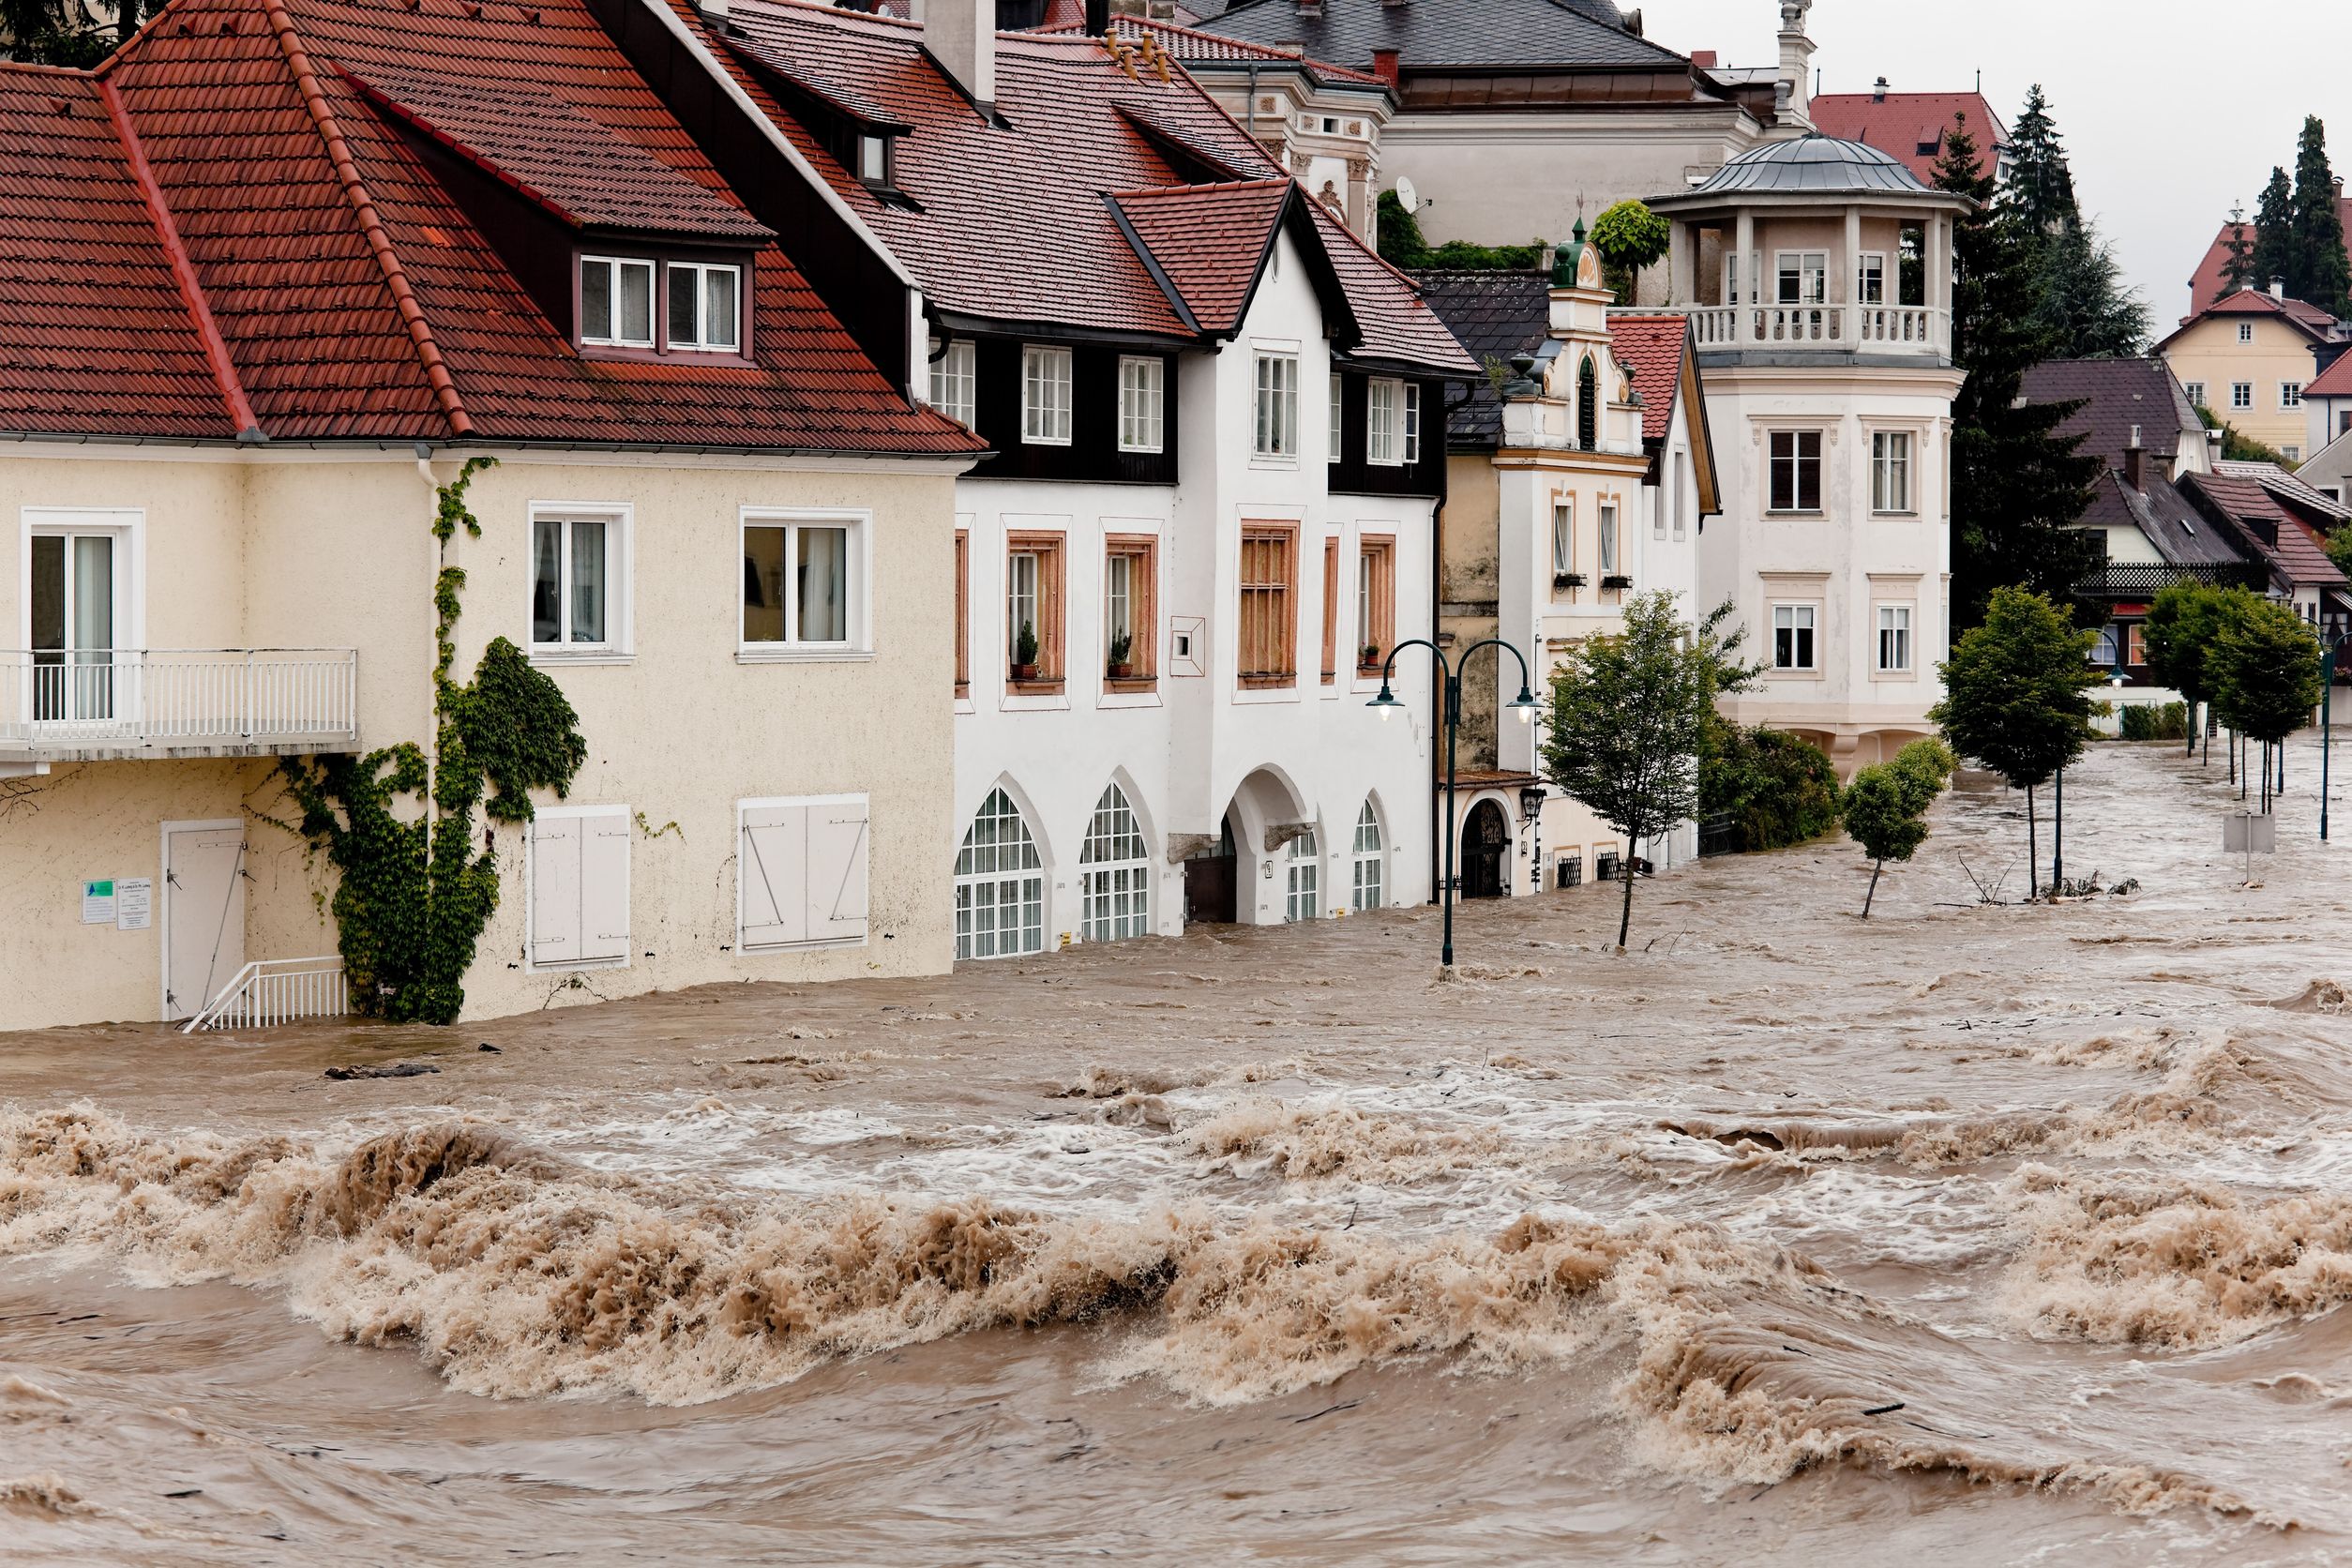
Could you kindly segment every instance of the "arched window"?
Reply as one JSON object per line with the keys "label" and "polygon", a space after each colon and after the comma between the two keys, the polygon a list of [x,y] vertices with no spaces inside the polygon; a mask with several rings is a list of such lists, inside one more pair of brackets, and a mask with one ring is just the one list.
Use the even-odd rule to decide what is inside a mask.
{"label": "arched window", "polygon": [[1320,911],[1319,886],[1319,858],[1317,837],[1311,830],[1291,840],[1289,850],[1286,920],[1291,923],[1310,922],[1319,917]]}
{"label": "arched window", "polygon": [[1588,451],[1595,449],[1598,444],[1597,371],[1593,359],[1588,354],[1579,367],[1577,385],[1577,425],[1579,448]]}
{"label": "arched window", "polygon": [[1380,821],[1371,801],[1366,799],[1356,823],[1352,849],[1353,867],[1351,908],[1354,912],[1363,912],[1382,907],[1384,887],[1384,846]]}
{"label": "arched window", "polygon": [[996,789],[985,800],[965,837],[956,866],[957,957],[988,958],[1040,952],[1044,945],[1042,862],[1020,811],[1003,789]]}
{"label": "arched window", "polygon": [[1149,899],[1150,866],[1146,845],[1127,798],[1116,783],[1108,786],[1093,809],[1081,857],[1082,934],[1086,942],[1109,942],[1150,934]]}

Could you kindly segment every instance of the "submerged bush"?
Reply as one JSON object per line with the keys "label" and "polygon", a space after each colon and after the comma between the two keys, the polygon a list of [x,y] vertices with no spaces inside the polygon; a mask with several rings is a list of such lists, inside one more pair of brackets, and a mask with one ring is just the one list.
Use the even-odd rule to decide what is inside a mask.
{"label": "submerged bush", "polygon": [[2186,703],[2177,701],[2164,704],[2126,704],[2120,709],[2119,738],[2125,741],[2185,740],[2188,732]]}
{"label": "submerged bush", "polygon": [[1787,847],[1827,835],[1839,823],[1838,783],[1828,756],[1810,743],[1782,731],[1742,728],[1719,720],[1711,724],[1701,761],[1701,817],[1730,819],[1739,852],[1751,852]]}

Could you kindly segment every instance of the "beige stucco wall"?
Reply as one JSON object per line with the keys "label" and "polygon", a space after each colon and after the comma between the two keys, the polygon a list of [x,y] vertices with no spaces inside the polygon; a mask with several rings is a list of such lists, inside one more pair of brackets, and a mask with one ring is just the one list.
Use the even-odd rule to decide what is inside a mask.
{"label": "beige stucco wall", "polygon": [[[558,501],[626,509],[632,652],[613,662],[548,666],[578,711],[590,751],[570,801],[625,806],[645,821],[630,847],[630,958],[620,968],[540,972],[525,965],[526,842],[514,828],[496,832],[503,896],[466,985],[471,1018],[730,978],[796,980],[944,970],[952,955],[950,707],[942,694],[952,638],[952,475],[875,463],[788,469],[738,460],[509,456],[476,480],[470,499],[485,533],[450,552],[469,575],[458,641],[461,679],[496,635],[529,643],[531,505]],[[120,451],[75,456],[0,454],[0,614],[8,646],[22,642],[23,506],[140,507],[145,614],[117,643],[158,647],[355,646],[362,747],[430,739],[432,489],[411,454],[222,454],[163,460]],[[333,950],[316,898],[331,882],[292,838],[259,819],[290,812],[269,759],[92,761],[8,781],[0,804],[0,1028],[159,1016],[159,936],[78,926],[79,879],[158,873],[160,822],[249,816],[247,957],[293,958]],[[741,955],[735,949],[734,813],[739,799],[842,793],[870,797],[870,935],[865,946]],[[738,660],[743,508],[841,508],[871,514],[871,656],[807,664]]]}
{"label": "beige stucco wall", "polygon": [[[2216,416],[2247,436],[2285,452],[2299,460],[2314,455],[2308,448],[2310,418],[2304,407],[2281,408],[2281,384],[2307,384],[2317,370],[2307,337],[2271,316],[2220,315],[2202,318],[2166,344],[2162,353],[2183,385],[2204,384],[2206,405]],[[2248,411],[2230,406],[2234,384],[2253,383],[2254,407]],[[2253,343],[2239,342],[2239,324],[2249,322],[2254,327]]]}

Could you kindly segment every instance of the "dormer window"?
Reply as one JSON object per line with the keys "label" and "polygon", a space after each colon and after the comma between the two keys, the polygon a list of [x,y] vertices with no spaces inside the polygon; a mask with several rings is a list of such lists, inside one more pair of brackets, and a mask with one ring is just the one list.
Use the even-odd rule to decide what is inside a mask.
{"label": "dormer window", "polygon": [[654,265],[651,262],[585,255],[581,263],[581,341],[587,345],[652,348],[654,344]]}
{"label": "dormer window", "polygon": [[879,134],[866,133],[858,138],[857,177],[870,185],[888,185],[890,181],[890,138]]}
{"label": "dormer window", "polygon": [[734,353],[740,348],[740,268],[732,265],[673,263],[669,265],[669,347],[677,350]]}

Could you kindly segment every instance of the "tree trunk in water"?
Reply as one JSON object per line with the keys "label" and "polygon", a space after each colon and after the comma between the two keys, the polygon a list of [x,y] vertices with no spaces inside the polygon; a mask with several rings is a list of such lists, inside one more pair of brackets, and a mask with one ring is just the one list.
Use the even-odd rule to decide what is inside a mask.
{"label": "tree trunk in water", "polygon": [[1635,872],[1632,856],[1629,852],[1625,858],[1622,869],[1623,896],[1621,917],[1621,928],[1617,945],[1621,951],[1626,946],[1629,930]]}
{"label": "tree trunk in water", "polygon": [[2033,790],[2029,785],[2026,791],[2028,809],[2028,855],[2029,900],[2039,899],[2038,865],[2038,847]]}
{"label": "tree trunk in water", "polygon": [[2198,743],[2197,704],[2194,701],[2186,701],[2187,722],[2183,727],[2187,745],[2186,755],[2192,759],[2195,756]]}
{"label": "tree trunk in water", "polygon": [[2270,807],[2271,767],[2270,762],[2270,742],[2261,742],[2262,785],[2260,794],[2260,807],[2263,814],[2268,815]]}
{"label": "tree trunk in water", "polygon": [[1874,861],[1873,878],[1866,894],[1865,906],[1861,917],[1865,919],[1869,918],[1876,890],[1883,868],[1883,860]]}

